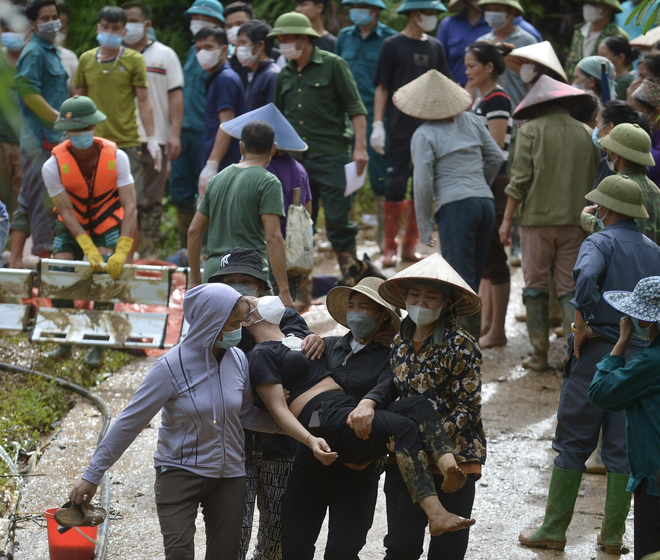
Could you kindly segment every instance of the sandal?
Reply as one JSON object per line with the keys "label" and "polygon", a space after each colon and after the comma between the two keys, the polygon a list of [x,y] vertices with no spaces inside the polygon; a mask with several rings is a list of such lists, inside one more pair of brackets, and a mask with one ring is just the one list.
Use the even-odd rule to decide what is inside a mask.
{"label": "sandal", "polygon": [[107,516],[106,510],[99,506],[94,506],[84,501],[81,505],[75,504],[69,501],[54,513],[54,517],[59,526],[63,528],[68,529],[75,527],[92,527],[97,526],[104,522]]}

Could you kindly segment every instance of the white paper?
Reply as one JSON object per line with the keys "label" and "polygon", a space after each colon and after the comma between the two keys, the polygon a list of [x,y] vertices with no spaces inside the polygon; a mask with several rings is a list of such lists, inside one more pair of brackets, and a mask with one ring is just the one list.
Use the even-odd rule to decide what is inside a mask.
{"label": "white paper", "polygon": [[345,165],[346,185],[344,196],[347,197],[354,193],[364,185],[366,177],[367,166],[366,166],[361,176],[357,174],[357,162],[352,162]]}

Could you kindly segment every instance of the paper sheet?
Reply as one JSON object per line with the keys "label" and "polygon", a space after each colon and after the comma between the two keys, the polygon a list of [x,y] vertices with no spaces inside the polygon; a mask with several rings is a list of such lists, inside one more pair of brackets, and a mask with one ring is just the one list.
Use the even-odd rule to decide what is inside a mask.
{"label": "paper sheet", "polygon": [[367,166],[366,165],[362,175],[357,175],[357,165],[354,161],[345,165],[346,185],[344,196],[346,197],[351,195],[364,185],[366,177]]}

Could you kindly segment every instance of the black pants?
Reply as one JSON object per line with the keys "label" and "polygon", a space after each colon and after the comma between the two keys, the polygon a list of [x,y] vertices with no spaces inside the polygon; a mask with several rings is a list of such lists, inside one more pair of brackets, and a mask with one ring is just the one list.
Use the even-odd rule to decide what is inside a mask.
{"label": "black pants", "polygon": [[640,560],[646,555],[660,551],[660,497],[647,494],[647,481],[645,478],[637,488],[634,493],[634,560]]}
{"label": "black pants", "polygon": [[404,139],[394,139],[390,138],[387,154],[388,163],[387,172],[387,177],[385,185],[385,200],[388,202],[400,202],[405,200],[406,196],[408,181],[412,175],[411,158],[410,138]]}
{"label": "black pants", "polygon": [[[429,521],[422,509],[414,505],[410,499],[403,479],[397,465],[387,465],[384,489],[386,497],[388,532],[384,539],[386,551],[385,560],[418,560],[422,553],[426,527]],[[428,556],[428,560],[462,560],[466,553],[469,537],[469,529],[452,532],[446,532],[439,536],[431,538]],[[434,476],[438,497],[447,511],[467,518],[471,516],[475,493],[476,474],[468,474],[466,484],[455,493],[447,494],[441,491],[442,476]]]}

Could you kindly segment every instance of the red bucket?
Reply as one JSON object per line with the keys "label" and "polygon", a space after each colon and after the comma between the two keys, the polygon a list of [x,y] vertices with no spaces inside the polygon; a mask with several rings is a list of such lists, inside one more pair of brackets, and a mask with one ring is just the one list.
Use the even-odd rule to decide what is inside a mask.
{"label": "red bucket", "polygon": [[[97,536],[98,527],[82,527],[69,529],[65,534],[60,534],[57,530],[58,524],[54,518],[54,513],[60,508],[50,508],[43,513],[47,521],[47,525],[49,549],[50,560],[93,560],[95,555],[95,545],[91,540],[96,540]],[[88,537],[83,536],[81,532]]]}

